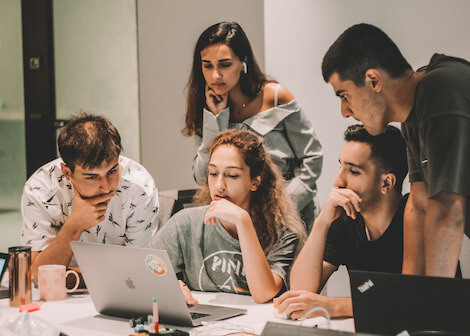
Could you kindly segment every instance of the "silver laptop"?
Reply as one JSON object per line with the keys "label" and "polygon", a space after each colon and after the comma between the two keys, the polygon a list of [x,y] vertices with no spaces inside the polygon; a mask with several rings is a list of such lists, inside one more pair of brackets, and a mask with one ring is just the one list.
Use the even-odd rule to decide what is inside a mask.
{"label": "silver laptop", "polygon": [[159,319],[161,323],[179,326],[199,326],[205,321],[219,320],[244,314],[247,309],[241,309],[199,304],[188,307],[182,293],[176,276],[168,255],[166,251],[152,249],[78,242],[71,242],[71,246],[85,281],[95,307],[98,312],[103,314],[128,318],[133,317],[145,317],[152,314],[152,297],[158,298]]}

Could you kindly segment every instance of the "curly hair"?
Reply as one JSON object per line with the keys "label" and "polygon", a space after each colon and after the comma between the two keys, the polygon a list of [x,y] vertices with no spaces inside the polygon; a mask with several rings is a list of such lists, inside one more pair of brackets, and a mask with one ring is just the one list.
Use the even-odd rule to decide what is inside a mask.
{"label": "curly hair", "polygon": [[202,72],[201,57],[201,52],[209,46],[217,44],[224,44],[231,48],[234,53],[242,62],[246,62],[248,71],[240,76],[240,86],[243,93],[250,97],[256,97],[262,90],[264,85],[268,80],[258,65],[253,52],[251,46],[245,33],[239,24],[235,22],[220,22],[209,27],[201,34],[196,44],[193,56],[193,62],[189,80],[186,87],[187,101],[185,120],[185,126],[182,131],[183,135],[188,136],[197,135],[202,136],[202,121],[203,109],[206,105],[205,92],[205,87],[206,83]]}
{"label": "curly hair", "polygon": [[[261,245],[266,254],[278,241],[284,231],[289,230],[297,235],[299,242],[298,249],[302,246],[306,238],[305,229],[293,200],[286,190],[285,182],[279,169],[272,161],[263,144],[263,139],[250,131],[230,129],[217,134],[210,147],[210,157],[217,147],[225,145],[235,147],[250,170],[251,179],[260,176],[261,181],[256,191],[252,192],[250,200],[249,213]],[[195,202],[201,205],[207,205],[212,201],[207,180],[199,189],[194,198]]]}

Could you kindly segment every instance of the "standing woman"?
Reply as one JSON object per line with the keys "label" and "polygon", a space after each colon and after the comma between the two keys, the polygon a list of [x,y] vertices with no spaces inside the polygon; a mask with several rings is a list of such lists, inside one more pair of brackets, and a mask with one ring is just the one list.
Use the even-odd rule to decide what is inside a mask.
{"label": "standing woman", "polygon": [[189,136],[195,135],[198,148],[193,164],[193,173],[197,184],[204,184],[207,178],[207,166],[209,158],[209,145],[217,133],[228,128],[250,130],[263,137],[265,145],[273,160],[281,170],[284,178],[288,181],[287,190],[296,202],[297,207],[309,233],[318,209],[316,182],[321,172],[322,164],[322,148],[316,137],[311,124],[302,111],[300,106],[291,93],[277,82],[267,80],[256,62],[249,42],[242,28],[235,22],[221,22],[206,29],[198,39],[194,52],[192,69],[187,88],[187,109],[183,134]]}

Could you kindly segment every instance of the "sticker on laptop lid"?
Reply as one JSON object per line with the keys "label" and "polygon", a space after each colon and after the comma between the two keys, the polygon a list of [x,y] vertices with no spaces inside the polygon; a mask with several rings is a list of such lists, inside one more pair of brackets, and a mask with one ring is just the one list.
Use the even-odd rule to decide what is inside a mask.
{"label": "sticker on laptop lid", "polygon": [[167,268],[165,264],[161,258],[157,256],[153,255],[147,255],[145,259],[145,262],[148,268],[152,273],[156,275],[162,276],[167,273],[166,272]]}

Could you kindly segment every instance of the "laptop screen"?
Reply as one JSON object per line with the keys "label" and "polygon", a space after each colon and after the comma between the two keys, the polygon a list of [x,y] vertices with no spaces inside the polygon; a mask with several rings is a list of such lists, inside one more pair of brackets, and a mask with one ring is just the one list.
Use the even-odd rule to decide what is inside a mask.
{"label": "laptop screen", "polygon": [[0,253],[0,283],[6,270],[8,266],[8,254],[2,253]]}

